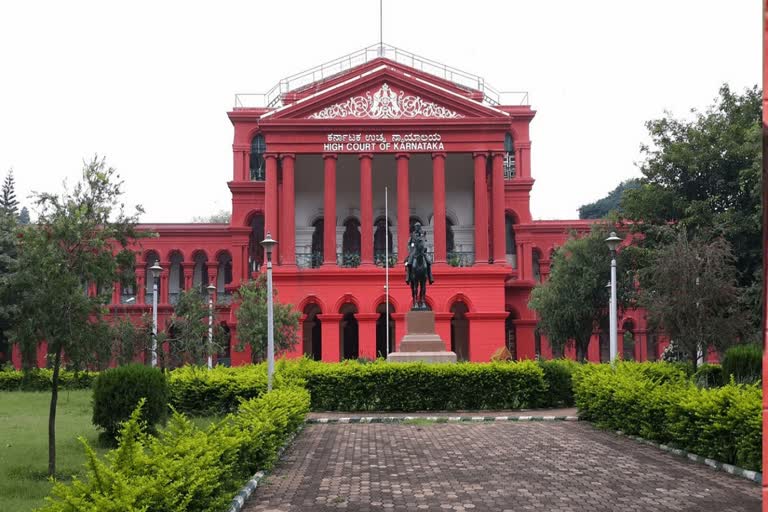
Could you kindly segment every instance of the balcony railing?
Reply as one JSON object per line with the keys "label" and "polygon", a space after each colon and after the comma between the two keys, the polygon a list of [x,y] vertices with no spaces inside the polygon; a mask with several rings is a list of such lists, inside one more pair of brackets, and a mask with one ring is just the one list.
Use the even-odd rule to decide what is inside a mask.
{"label": "balcony railing", "polygon": [[296,263],[299,268],[317,268],[321,266],[323,261],[323,257],[322,253],[316,252],[314,253],[296,253]]}
{"label": "balcony railing", "polygon": [[[386,257],[386,253],[382,251],[383,252],[374,252],[374,261],[375,265],[381,267],[385,267]],[[398,262],[397,259],[397,254],[390,252],[389,255],[389,267],[392,268],[396,266]]]}
{"label": "balcony railing", "polygon": [[275,108],[283,106],[283,94],[300,90],[314,83],[323,82],[355,67],[380,57],[388,59],[452,82],[465,89],[478,91],[483,94],[483,102],[491,106],[504,105],[529,105],[528,93],[523,91],[503,92],[495,89],[485,82],[484,78],[386,44],[374,44],[281,80],[267,92],[262,94],[236,94],[234,108]]}
{"label": "balcony railing", "polygon": [[454,267],[469,267],[473,265],[475,260],[475,256],[474,252],[458,252],[454,251],[447,254],[447,263]]}
{"label": "balcony railing", "polygon": [[339,267],[350,268],[355,268],[359,266],[361,262],[361,258],[359,253],[351,252],[345,252],[343,253],[337,253],[337,264]]}

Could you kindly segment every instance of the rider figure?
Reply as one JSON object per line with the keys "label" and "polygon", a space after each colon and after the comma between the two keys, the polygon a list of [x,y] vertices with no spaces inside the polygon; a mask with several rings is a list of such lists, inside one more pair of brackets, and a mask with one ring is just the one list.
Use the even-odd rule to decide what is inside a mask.
{"label": "rider figure", "polygon": [[416,251],[417,241],[421,239],[424,243],[424,256],[427,267],[427,278],[430,284],[434,283],[431,268],[431,261],[427,252],[425,237],[425,233],[422,231],[420,222],[414,222],[414,229],[410,236],[408,244],[408,255],[405,262],[406,270],[406,284],[410,284],[411,278],[411,271],[416,255]]}

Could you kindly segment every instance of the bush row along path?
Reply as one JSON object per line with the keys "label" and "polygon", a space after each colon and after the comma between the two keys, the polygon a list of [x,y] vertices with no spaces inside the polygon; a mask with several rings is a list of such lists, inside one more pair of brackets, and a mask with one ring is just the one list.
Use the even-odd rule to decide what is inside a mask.
{"label": "bush row along path", "polygon": [[567,511],[715,511],[748,512],[760,510],[760,485],[703,466],[608,432],[600,431],[584,422],[422,423],[417,420],[412,424],[326,424],[306,426],[266,480],[261,483],[243,509],[247,512],[284,512],[344,510],[357,511],[417,511],[421,510],[484,511],[526,510]]}

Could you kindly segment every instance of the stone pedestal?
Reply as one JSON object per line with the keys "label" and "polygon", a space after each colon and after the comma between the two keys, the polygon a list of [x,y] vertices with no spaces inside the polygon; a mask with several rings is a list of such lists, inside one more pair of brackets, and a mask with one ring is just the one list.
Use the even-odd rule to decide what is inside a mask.
{"label": "stone pedestal", "polygon": [[455,352],[447,351],[445,343],[435,331],[435,317],[433,311],[411,311],[406,314],[406,333],[399,345],[399,351],[388,354],[388,361],[395,362],[410,362],[419,361],[433,363],[442,362],[455,363],[457,359]]}

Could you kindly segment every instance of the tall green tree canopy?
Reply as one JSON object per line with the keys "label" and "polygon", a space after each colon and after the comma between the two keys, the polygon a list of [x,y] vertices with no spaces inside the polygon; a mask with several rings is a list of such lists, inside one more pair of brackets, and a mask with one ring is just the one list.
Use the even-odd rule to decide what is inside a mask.
{"label": "tall green tree canopy", "polygon": [[[225,341],[223,331],[219,325],[213,322],[212,329],[212,340],[208,340],[209,305],[197,286],[181,292],[168,327],[166,340],[169,344],[170,354],[169,366],[174,367],[185,363],[204,364],[208,356],[220,352]],[[162,360],[164,353],[157,354]]]}
{"label": "tall green tree canopy", "polygon": [[15,181],[12,168],[10,169],[7,174],[0,191],[0,209],[3,213],[15,216],[18,212],[18,200],[16,199],[15,188]]}
{"label": "tall green tree canopy", "polygon": [[[267,353],[267,287],[265,274],[261,274],[256,280],[250,280],[241,284],[236,293],[235,298],[238,303],[236,315],[238,320],[237,329],[237,335],[240,342],[240,351],[247,344],[251,349],[251,357],[253,362],[263,361],[266,357]],[[273,287],[274,340],[276,352],[290,350],[298,343],[298,332],[300,313],[294,310],[292,305],[279,303],[276,298],[277,292]]]}
{"label": "tall green tree canopy", "polygon": [[623,213],[620,205],[623,194],[626,190],[636,189],[640,187],[640,180],[636,178],[632,178],[622,182],[606,196],[592,203],[586,204],[579,208],[579,219],[599,219],[607,217],[609,213],[614,212],[620,215]]}
{"label": "tall green tree canopy", "polygon": [[9,285],[17,299],[18,317],[11,332],[11,339],[25,350],[34,352],[39,342],[46,341],[53,371],[51,402],[49,417],[49,475],[55,474],[55,421],[60,367],[65,356],[69,364],[81,368],[90,363],[108,361],[111,354],[108,329],[103,318],[103,311],[111,296],[112,284],[119,279],[118,263],[135,255],[127,248],[140,234],[135,230],[141,208],[137,206],[135,212],[127,214],[121,201],[122,184],[115,170],[107,167],[103,159],[94,158],[84,165],[81,181],[71,190],[67,189],[60,195],[47,193],[37,194],[34,202],[38,211],[38,223],[18,227],[17,266]]}
{"label": "tall green tree canopy", "polygon": [[676,349],[689,358],[696,367],[698,350],[705,352],[710,346],[722,352],[737,341],[745,329],[744,315],[739,311],[738,302],[740,291],[736,284],[737,272],[734,264],[735,259],[728,242],[722,237],[707,242],[697,237],[690,241],[685,231],[680,230],[672,242],[656,253],[654,261],[642,271],[644,287],[641,294],[640,304],[646,308],[650,328],[662,328],[674,343]]}
{"label": "tall green tree canopy", "polygon": [[[610,231],[607,225],[595,224],[589,234],[579,238],[574,235],[555,253],[549,279],[535,287],[531,294],[529,307],[537,312],[540,331],[547,336],[551,344],[561,350],[571,339],[575,344],[577,358],[581,361],[585,360],[590,339],[595,329],[606,328],[609,310],[610,289],[605,286],[610,282],[610,253],[605,243]],[[634,298],[634,269],[638,265],[633,260],[635,252],[631,246],[619,250],[617,257],[617,291],[620,308],[631,306]]]}

